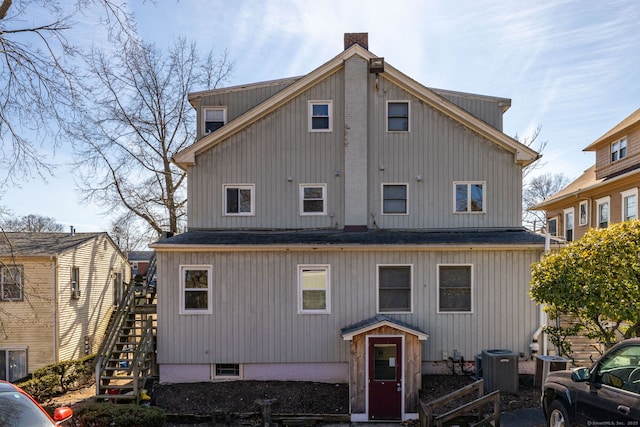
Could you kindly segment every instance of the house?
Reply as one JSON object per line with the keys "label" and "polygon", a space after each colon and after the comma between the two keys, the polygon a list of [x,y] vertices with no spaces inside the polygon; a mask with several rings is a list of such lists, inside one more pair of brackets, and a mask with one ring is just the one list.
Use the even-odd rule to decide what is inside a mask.
{"label": "house", "polygon": [[521,221],[522,168],[538,159],[538,154],[502,132],[502,114],[510,107],[510,99],[426,88],[369,51],[366,33],[345,34],[345,51],[304,76],[193,93],[190,98],[198,117],[198,140],[174,156],[173,161],[188,172],[188,232],[154,243],[158,265],[158,363],[161,382],[212,381],[230,379],[259,380],[302,380],[349,383],[350,409],[353,421],[417,418],[422,374],[436,368],[450,366],[451,358],[471,360],[483,349],[508,349],[528,356],[532,336],[539,326],[538,309],[528,296],[531,263],[540,259],[545,239],[523,229]]}
{"label": "house", "polygon": [[139,275],[143,277],[147,275],[147,272],[149,268],[149,265],[154,255],[154,251],[129,251],[127,255],[131,271],[130,270],[131,277],[136,277],[134,276]]}
{"label": "house", "polygon": [[21,378],[43,366],[60,361],[78,358],[96,352],[108,323],[110,313],[118,295],[130,277],[127,259],[106,233],[40,233],[8,232],[0,235],[0,378],[11,381]]}
{"label": "house", "polygon": [[599,138],[587,146],[583,151],[593,151],[596,155],[595,164],[590,167],[579,177],[564,188],[535,206],[534,210],[545,210],[548,231],[553,236],[557,236],[569,241],[580,239],[591,228],[596,227],[605,228],[611,223],[627,221],[638,218],[638,189],[640,182],[640,109],[638,109]]}

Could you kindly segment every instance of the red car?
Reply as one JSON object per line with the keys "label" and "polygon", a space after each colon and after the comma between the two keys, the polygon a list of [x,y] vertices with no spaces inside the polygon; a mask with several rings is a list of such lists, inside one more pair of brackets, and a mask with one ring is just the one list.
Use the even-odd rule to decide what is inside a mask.
{"label": "red car", "polygon": [[0,427],[21,427],[25,426],[36,427],[47,427],[56,426],[71,418],[73,414],[71,408],[67,407],[61,407],[55,409],[54,419],[29,395],[21,389],[13,384],[0,380]]}

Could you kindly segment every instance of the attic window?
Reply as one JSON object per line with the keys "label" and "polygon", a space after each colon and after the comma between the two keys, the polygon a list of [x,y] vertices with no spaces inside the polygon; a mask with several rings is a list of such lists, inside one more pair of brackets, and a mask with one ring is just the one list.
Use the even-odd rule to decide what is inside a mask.
{"label": "attic window", "polygon": [[626,157],[627,142],[627,138],[623,138],[611,144],[611,162],[614,162]]}
{"label": "attic window", "polygon": [[226,121],[226,108],[222,107],[215,108],[204,108],[204,127],[203,132],[205,135],[215,131],[224,125]]}

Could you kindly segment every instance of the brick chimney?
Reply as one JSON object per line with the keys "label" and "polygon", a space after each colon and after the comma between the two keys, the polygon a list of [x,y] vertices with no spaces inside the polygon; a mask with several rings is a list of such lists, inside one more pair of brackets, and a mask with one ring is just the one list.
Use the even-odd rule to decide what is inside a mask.
{"label": "brick chimney", "polygon": [[344,49],[346,50],[355,44],[359,45],[368,51],[368,33],[344,33]]}

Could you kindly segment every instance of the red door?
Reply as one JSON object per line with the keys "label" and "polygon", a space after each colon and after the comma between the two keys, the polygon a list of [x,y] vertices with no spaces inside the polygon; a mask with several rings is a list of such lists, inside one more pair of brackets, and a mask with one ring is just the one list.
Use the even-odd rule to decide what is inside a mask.
{"label": "red door", "polygon": [[402,337],[369,337],[369,376],[368,380],[369,386],[369,420],[401,420],[402,414]]}

